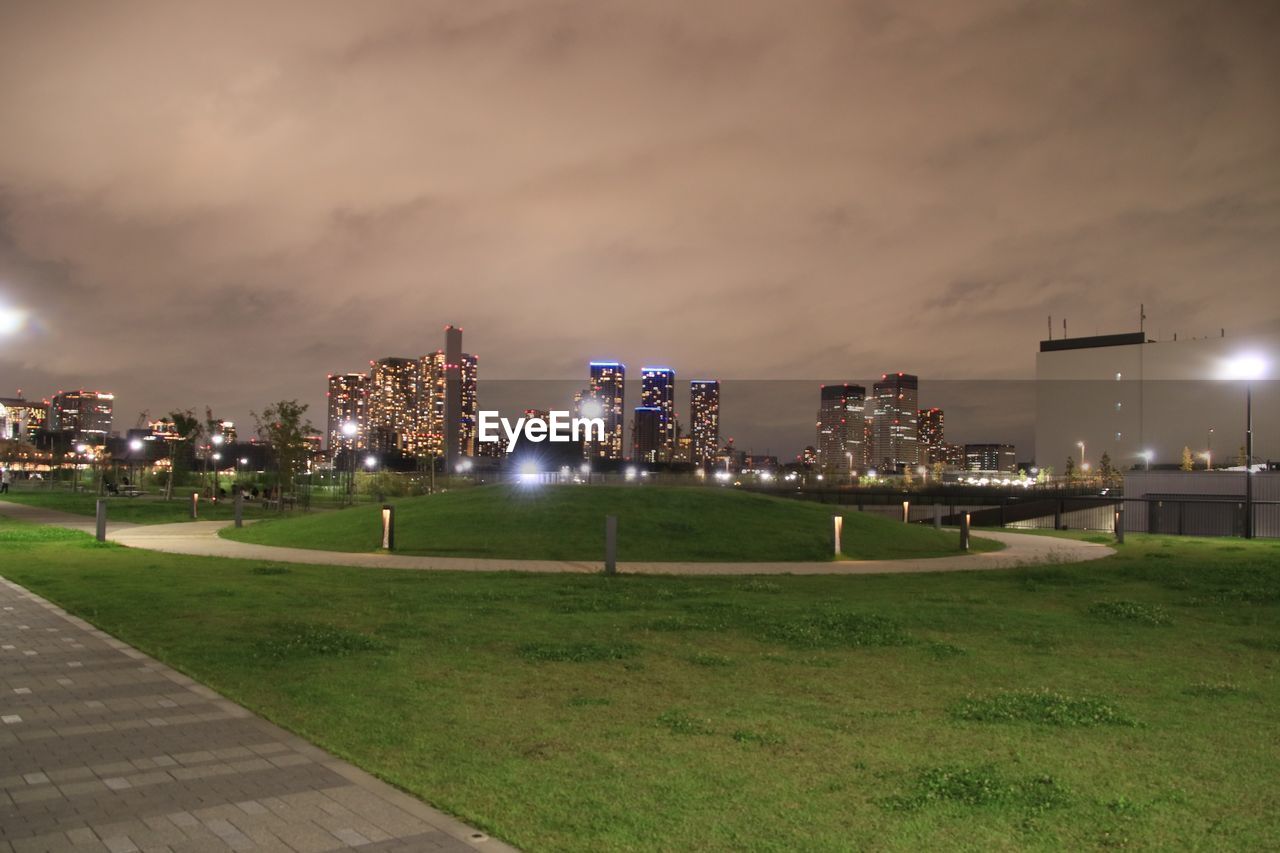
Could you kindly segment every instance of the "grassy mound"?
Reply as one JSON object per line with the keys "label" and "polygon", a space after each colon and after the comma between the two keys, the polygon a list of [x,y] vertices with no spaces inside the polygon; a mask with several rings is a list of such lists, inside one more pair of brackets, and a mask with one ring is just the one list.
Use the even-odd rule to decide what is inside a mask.
{"label": "grassy mound", "polygon": [[[594,561],[602,559],[605,515],[619,516],[618,556],[621,561],[815,561],[831,559],[829,542],[832,507],[716,488],[567,486],[535,488],[489,486],[396,501],[396,546],[401,554]],[[229,538],[251,543],[350,552],[371,551],[381,543],[380,508],[372,506],[263,522],[223,533]],[[888,559],[958,554],[956,534],[919,526],[907,526],[845,509],[843,555],[856,559]],[[978,543],[979,548],[994,547],[994,543]]]}

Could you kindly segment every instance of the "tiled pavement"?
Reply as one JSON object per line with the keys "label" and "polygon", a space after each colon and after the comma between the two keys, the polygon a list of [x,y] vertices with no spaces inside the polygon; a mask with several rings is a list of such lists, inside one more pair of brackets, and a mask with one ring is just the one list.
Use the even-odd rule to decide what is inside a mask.
{"label": "tiled pavement", "polygon": [[338,760],[15,585],[0,578],[0,853],[35,851],[214,851],[233,850],[314,851],[357,849],[363,851],[507,850],[511,849]]}

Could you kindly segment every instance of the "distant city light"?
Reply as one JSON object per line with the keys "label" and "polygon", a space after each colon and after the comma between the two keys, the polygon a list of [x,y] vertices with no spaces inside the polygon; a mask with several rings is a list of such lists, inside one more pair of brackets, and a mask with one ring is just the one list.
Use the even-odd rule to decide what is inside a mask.
{"label": "distant city light", "polygon": [[352,421],[343,422],[341,429],[343,435],[349,439],[355,437],[358,431],[358,427],[356,423]]}
{"label": "distant city light", "polygon": [[377,458],[371,455],[366,457],[365,462],[365,466],[370,469],[373,469],[377,464]]}
{"label": "distant city light", "polygon": [[139,439],[135,439],[130,440],[129,446],[132,451],[136,452],[142,449],[144,443]]}
{"label": "distant city light", "polygon": [[625,469],[625,480],[634,480],[638,474],[637,470],[634,466],[630,466]]}

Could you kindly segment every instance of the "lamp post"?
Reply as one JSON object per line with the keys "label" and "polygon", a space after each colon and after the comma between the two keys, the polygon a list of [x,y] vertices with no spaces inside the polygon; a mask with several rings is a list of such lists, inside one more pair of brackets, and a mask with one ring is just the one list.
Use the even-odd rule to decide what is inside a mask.
{"label": "lamp post", "polygon": [[[220,433],[216,433],[211,436],[211,443],[209,455],[206,458],[207,475],[210,466],[210,462],[215,461],[220,458],[220,454],[213,451],[213,447],[220,447],[224,440],[224,436]],[[211,478],[211,487],[210,496],[211,500],[216,500],[217,495],[216,490],[216,482]]]}
{"label": "lamp post", "polygon": [[1212,452],[1212,439],[1214,431],[1214,428],[1210,427],[1207,434],[1206,451],[1205,455],[1206,463],[1206,470],[1212,470],[1211,456]]}
{"label": "lamp post", "polygon": [[219,487],[219,463],[221,459],[221,452],[215,452],[212,454],[213,466],[213,486],[211,494],[211,500],[216,501],[218,499]]}
{"label": "lamp post", "polygon": [[81,463],[79,457],[83,455],[87,456],[88,448],[86,444],[82,443],[77,445],[75,449],[76,453],[75,459],[73,465],[73,493],[77,493],[79,489],[80,473],[80,467]]}
{"label": "lamp post", "polygon": [[1145,468],[1146,472],[1150,470],[1150,463],[1154,454],[1152,450],[1147,450],[1143,451],[1141,455],[1144,460]]}
{"label": "lamp post", "polygon": [[345,440],[347,481],[343,503],[354,502],[354,472],[355,460],[354,456],[355,446],[355,438],[358,432],[358,426],[354,421],[348,420],[342,424],[341,431]]}
{"label": "lamp post", "polygon": [[143,449],[143,442],[136,438],[131,440],[129,444],[130,454],[130,485],[135,488],[137,487],[137,453]]}
{"label": "lamp post", "polygon": [[1244,533],[1246,539],[1254,538],[1253,469],[1252,401],[1251,397],[1252,381],[1263,377],[1267,372],[1268,364],[1260,355],[1245,355],[1234,358],[1228,363],[1226,373],[1228,378],[1245,381],[1246,401],[1245,490],[1245,518]]}
{"label": "lamp post", "polygon": [[1082,470],[1086,469],[1085,451],[1086,447],[1085,441],[1080,441],[1076,443],[1080,450],[1080,462]]}

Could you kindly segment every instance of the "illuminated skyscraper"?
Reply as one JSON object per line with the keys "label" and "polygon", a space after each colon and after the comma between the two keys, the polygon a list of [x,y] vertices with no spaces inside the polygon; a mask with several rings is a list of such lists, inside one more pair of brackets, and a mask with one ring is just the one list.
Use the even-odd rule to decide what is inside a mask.
{"label": "illuminated skyscraper", "polygon": [[448,324],[445,328],[445,413],[444,431],[446,470],[453,471],[462,450],[462,419],[463,415],[462,370],[463,353],[462,348],[462,329]]}
{"label": "illuminated skyscraper", "polygon": [[[350,452],[366,447],[367,415],[367,397],[370,379],[368,375],[359,373],[329,374],[327,394],[327,447],[331,461],[336,459],[340,452]],[[348,438],[342,429],[346,423],[355,423],[356,431],[354,436]]]}
{"label": "illuminated skyscraper", "polygon": [[830,474],[847,475],[866,466],[863,424],[866,398],[865,386],[848,383],[821,386],[818,416],[816,441],[819,469]]}
{"label": "illuminated skyscraper", "polygon": [[416,359],[396,358],[385,358],[372,363],[369,378],[367,402],[367,446],[378,452],[397,450],[406,453],[416,452],[421,428],[419,407],[421,378],[420,362]]}
{"label": "illuminated skyscraper", "polygon": [[929,409],[922,409],[918,411],[919,434],[919,455],[921,464],[929,464],[946,461],[944,422],[944,413],[942,409],[934,407]]}
{"label": "illuminated skyscraper", "polygon": [[692,440],[691,461],[696,465],[703,465],[712,461],[719,449],[720,435],[720,384],[718,380],[695,380],[690,383],[690,432]]}
{"label": "illuminated skyscraper", "polygon": [[641,406],[634,410],[633,442],[634,450],[634,458],[638,461],[653,463],[662,460],[663,432],[663,410],[658,407]]}
{"label": "illuminated skyscraper", "polygon": [[669,368],[663,367],[642,367],[641,407],[657,409],[659,413],[658,445],[655,449],[655,459],[650,461],[670,461],[674,453],[676,428],[674,400],[675,371]]}
{"label": "illuminated skyscraper", "polygon": [[[438,456],[445,455],[447,412],[449,403],[447,358],[446,351],[440,350],[421,357],[422,388],[419,403],[420,428],[422,437],[420,453]],[[472,456],[477,454],[477,397],[478,359],[473,355],[461,352],[459,370],[455,372],[459,387],[458,427],[454,435],[458,444],[455,456]]]}
{"label": "illuminated skyscraper", "polygon": [[594,362],[589,363],[590,375],[590,387],[579,403],[580,417],[602,417],[605,423],[605,441],[588,441],[584,452],[588,459],[600,459],[619,460],[623,458],[623,436],[625,413],[625,365],[617,362]]}
{"label": "illuminated skyscraper", "polygon": [[918,377],[909,373],[883,374],[882,379],[874,384],[873,436],[871,466],[886,474],[900,471],[906,466],[916,467],[919,463],[918,390]]}
{"label": "illuminated skyscraper", "polygon": [[110,393],[81,390],[69,392],[60,392],[53,397],[48,410],[48,428],[50,432],[72,433],[75,440],[85,440],[93,442],[103,441],[111,431],[114,395]]}

